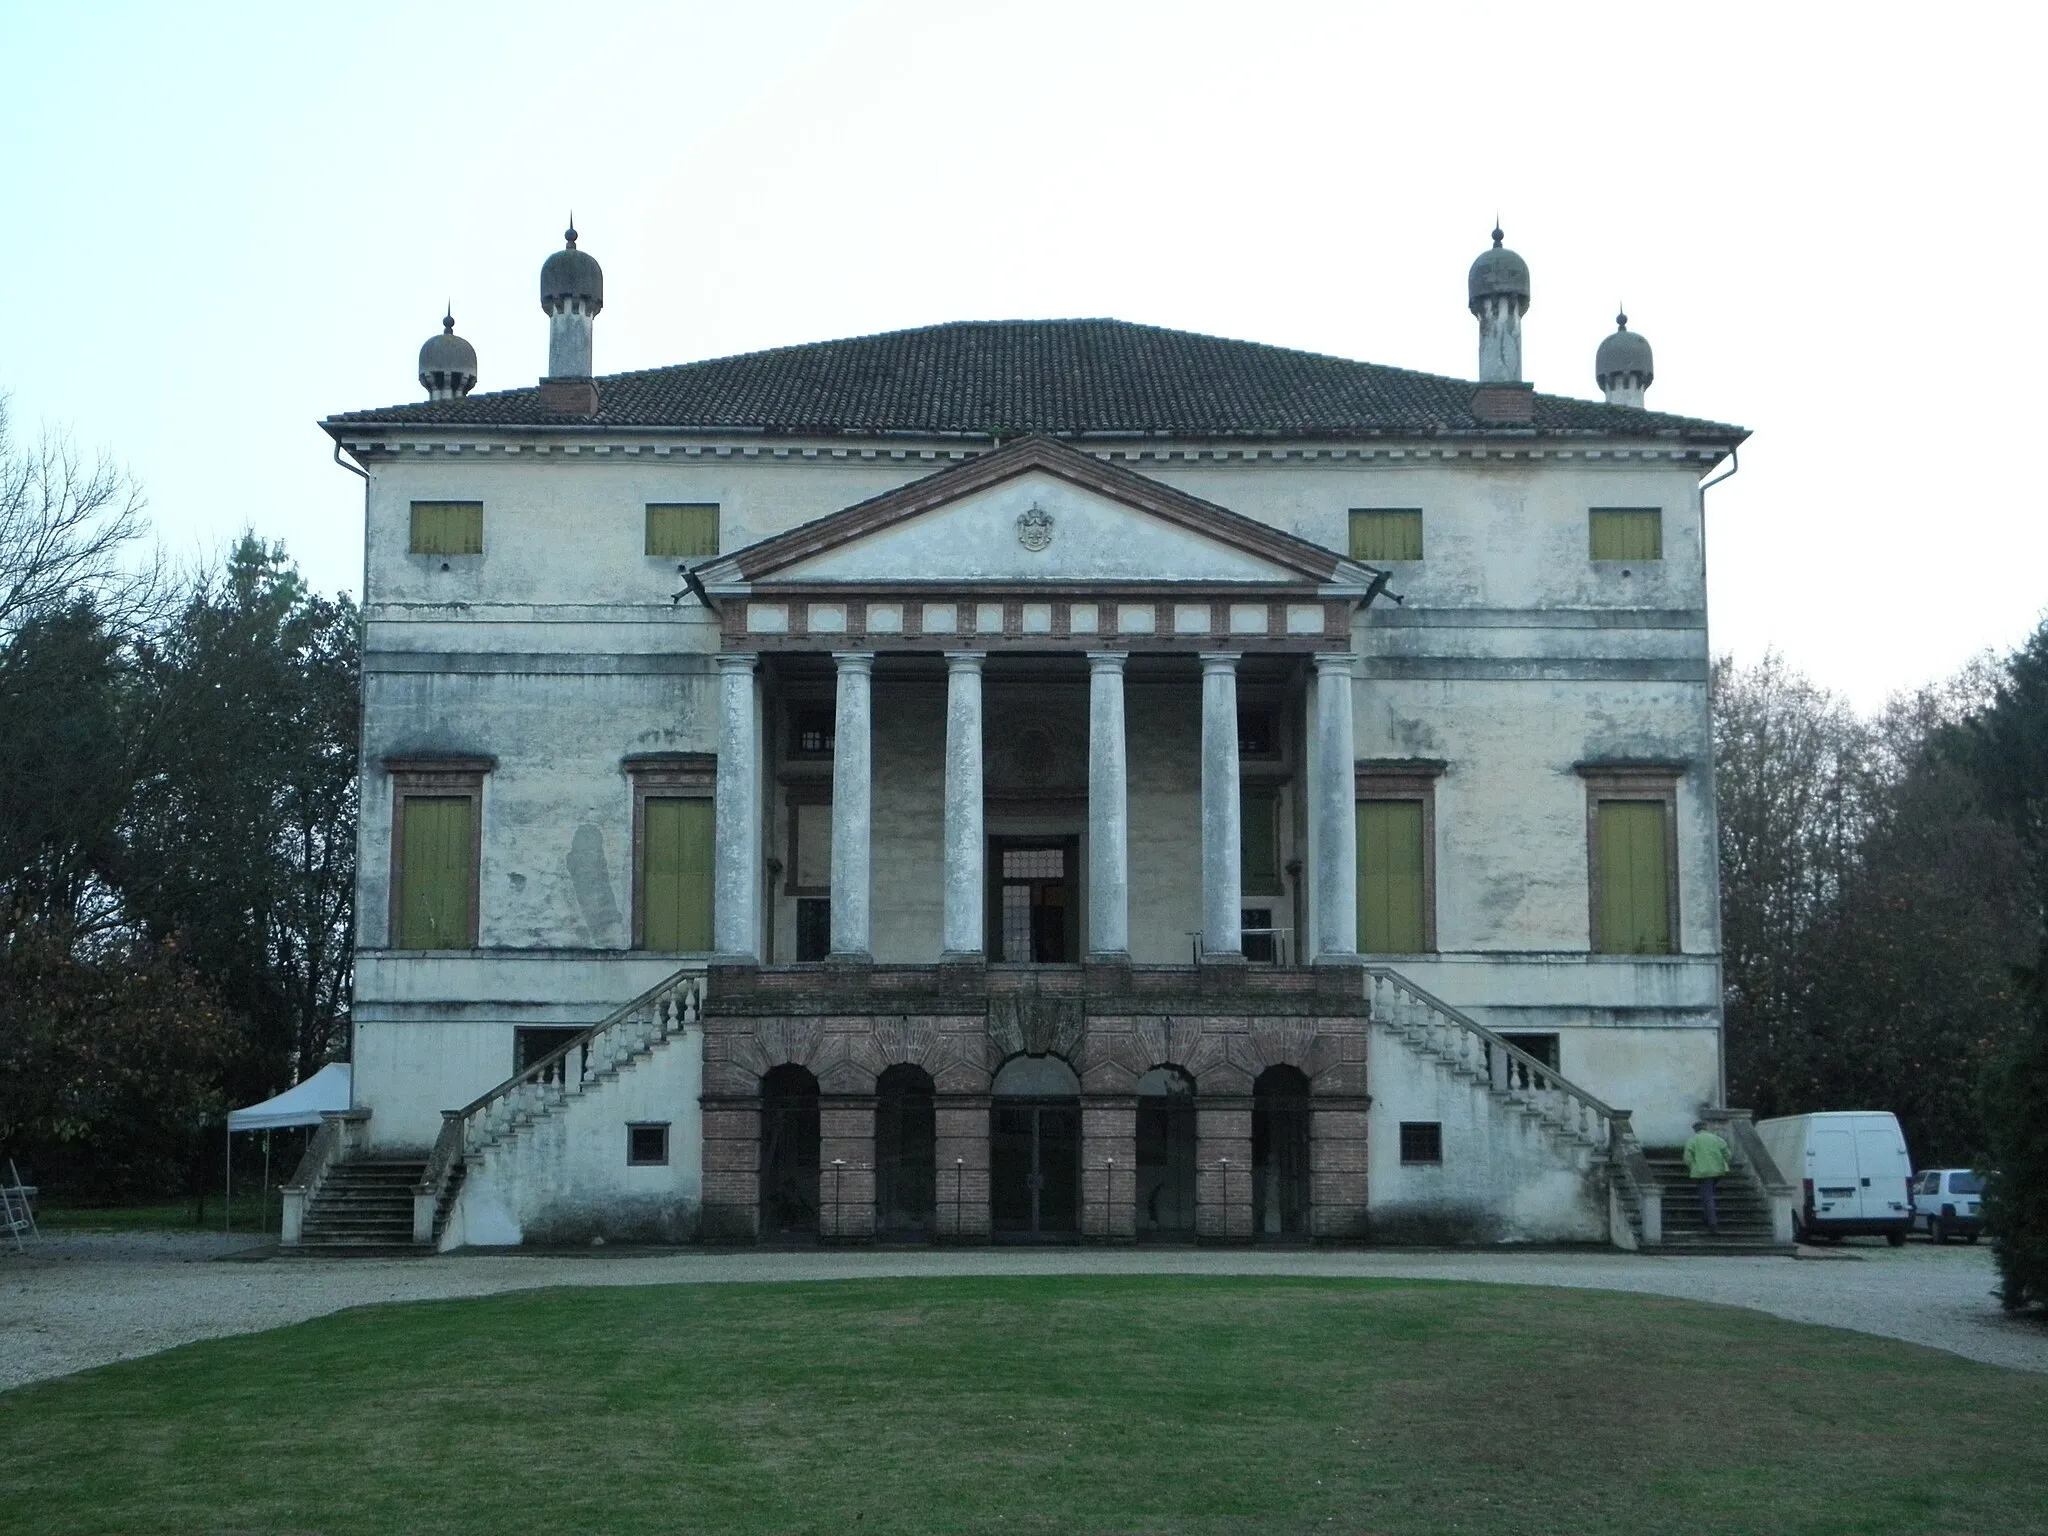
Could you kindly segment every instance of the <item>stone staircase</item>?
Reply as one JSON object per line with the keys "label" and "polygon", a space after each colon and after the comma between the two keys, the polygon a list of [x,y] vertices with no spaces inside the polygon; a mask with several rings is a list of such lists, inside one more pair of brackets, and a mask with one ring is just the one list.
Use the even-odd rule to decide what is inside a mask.
{"label": "stone staircase", "polygon": [[414,1190],[426,1166],[424,1160],[364,1159],[338,1163],[328,1168],[309,1201],[296,1249],[332,1255],[414,1253]]}
{"label": "stone staircase", "polygon": [[1739,1164],[1716,1184],[1719,1233],[1708,1233],[1701,1215],[1696,1186],[1686,1171],[1681,1148],[1646,1148],[1646,1160],[1662,1191],[1662,1249],[1673,1255],[1729,1255],[1785,1253],[1790,1246],[1775,1239],[1770,1197],[1746,1168]]}
{"label": "stone staircase", "polygon": [[1368,967],[1366,973],[1372,1020],[1448,1075],[1485,1090],[1502,1115],[1520,1117],[1532,1126],[1563,1162],[1603,1169],[1608,1192],[1606,1223],[1610,1242],[1630,1251],[1659,1242],[1657,1206],[1662,1191],[1632,1130],[1630,1111],[1615,1110],[1450,1004],[1438,999],[1389,968]]}

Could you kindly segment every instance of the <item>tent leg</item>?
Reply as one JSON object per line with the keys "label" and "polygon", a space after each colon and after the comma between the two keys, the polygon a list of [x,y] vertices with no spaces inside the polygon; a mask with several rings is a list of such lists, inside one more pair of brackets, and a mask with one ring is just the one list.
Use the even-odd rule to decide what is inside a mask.
{"label": "tent leg", "polygon": [[232,1170],[232,1128],[230,1127],[224,1132],[225,1142],[224,1176],[225,1182],[224,1207],[224,1232],[231,1232]]}
{"label": "tent leg", "polygon": [[265,1131],[263,1181],[259,1210],[259,1238],[267,1233],[267,1205],[273,1132]]}

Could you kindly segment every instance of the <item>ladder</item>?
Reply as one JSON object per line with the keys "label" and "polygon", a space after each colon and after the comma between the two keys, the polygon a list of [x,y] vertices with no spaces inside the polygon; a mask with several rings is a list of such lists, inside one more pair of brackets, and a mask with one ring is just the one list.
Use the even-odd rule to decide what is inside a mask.
{"label": "ladder", "polygon": [[41,1239],[35,1221],[31,1203],[36,1188],[22,1184],[15,1162],[10,1158],[8,1164],[8,1179],[0,1185],[0,1223],[13,1238],[18,1251],[24,1251],[23,1233]]}

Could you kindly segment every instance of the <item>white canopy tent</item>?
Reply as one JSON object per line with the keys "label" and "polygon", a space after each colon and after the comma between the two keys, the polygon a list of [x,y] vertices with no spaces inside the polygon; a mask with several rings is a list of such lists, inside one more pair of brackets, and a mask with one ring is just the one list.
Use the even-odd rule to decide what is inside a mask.
{"label": "white canopy tent", "polygon": [[[320,1125],[324,1114],[350,1109],[352,1097],[351,1065],[344,1063],[330,1063],[308,1078],[266,1101],[229,1112],[227,1124],[227,1184],[224,1221],[231,1230],[232,1194],[232,1136],[238,1133]],[[269,1144],[266,1138],[263,1188],[266,1202],[269,1173]],[[259,1221],[267,1225],[267,1215]]]}

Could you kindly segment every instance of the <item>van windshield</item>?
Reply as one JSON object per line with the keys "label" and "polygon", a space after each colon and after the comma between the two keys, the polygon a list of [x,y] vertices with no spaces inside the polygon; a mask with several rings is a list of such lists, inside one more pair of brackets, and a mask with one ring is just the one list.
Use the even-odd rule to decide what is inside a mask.
{"label": "van windshield", "polygon": [[1949,1192],[1955,1194],[1981,1194],[1984,1186],[1982,1178],[1973,1172],[1965,1171],[1950,1173],[1948,1181]]}

